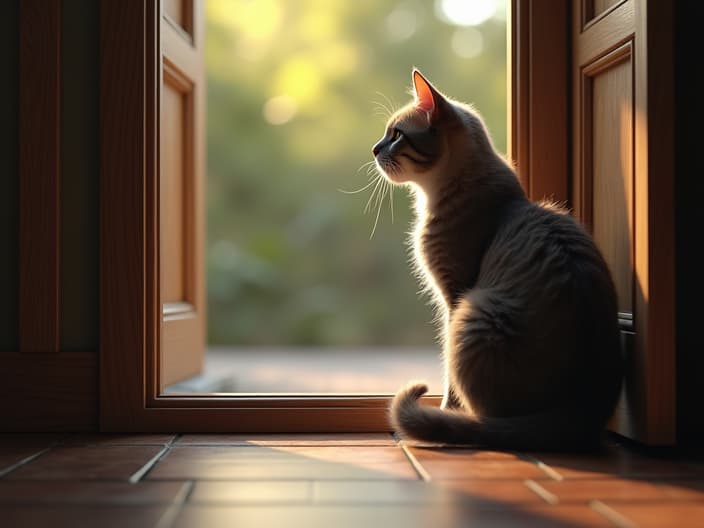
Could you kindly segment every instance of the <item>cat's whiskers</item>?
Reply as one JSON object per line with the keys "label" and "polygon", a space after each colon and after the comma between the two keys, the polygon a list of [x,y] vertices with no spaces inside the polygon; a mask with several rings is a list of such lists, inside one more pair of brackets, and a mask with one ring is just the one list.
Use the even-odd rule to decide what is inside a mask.
{"label": "cat's whiskers", "polygon": [[385,194],[385,190],[388,183],[388,182],[385,178],[381,178],[381,184],[382,184],[374,202],[372,209],[376,208],[380,208]]}
{"label": "cat's whiskers", "polygon": [[389,118],[393,113],[391,109],[387,105],[382,102],[375,100],[371,102],[375,105],[374,111],[375,109],[375,115],[380,116],[385,118]]}
{"label": "cat's whiskers", "polygon": [[367,189],[376,183],[375,174],[372,174],[376,167],[375,164],[375,160],[371,160],[364,163],[357,169],[357,173],[366,168],[366,173],[369,178],[370,182],[358,189],[353,191],[337,188],[338,192],[341,192],[345,194],[356,194],[363,191]]}
{"label": "cat's whiskers", "polygon": [[380,186],[384,179],[380,173],[377,173],[377,177],[374,181],[376,184],[373,189],[371,194],[364,209],[365,214],[370,210],[370,206],[372,201],[380,187]]}
{"label": "cat's whiskers", "polygon": [[369,167],[375,165],[376,161],[372,159],[360,165],[361,166],[357,169],[357,173],[358,173],[363,169],[367,168],[367,175],[369,172]]}
{"label": "cat's whiskers", "polygon": [[391,222],[394,223],[394,204],[393,200],[394,186],[393,184],[389,183],[390,193],[389,191],[390,202]]}
{"label": "cat's whiskers", "polygon": [[370,240],[372,239],[375,233],[378,222],[380,215],[380,213],[385,195],[388,188],[388,181],[382,177],[381,181],[385,184],[381,187],[380,195],[382,196],[378,200],[378,205],[377,212],[374,223],[372,231],[370,235]]}
{"label": "cat's whiskers", "polygon": [[389,115],[390,117],[395,112],[398,107],[398,105],[382,92],[376,90],[376,94],[381,96],[385,101],[387,103],[383,106],[390,110]]}
{"label": "cat's whiskers", "polygon": [[376,180],[373,180],[368,183],[359,189],[352,191],[350,191],[342,189],[337,189],[338,191],[343,193],[346,194],[356,194],[363,191],[367,189],[376,183]]}

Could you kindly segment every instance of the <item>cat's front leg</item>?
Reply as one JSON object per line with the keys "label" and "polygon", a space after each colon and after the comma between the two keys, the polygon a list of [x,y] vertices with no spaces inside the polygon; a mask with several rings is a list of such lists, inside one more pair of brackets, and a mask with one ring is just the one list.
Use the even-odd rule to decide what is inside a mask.
{"label": "cat's front leg", "polygon": [[461,408],[461,404],[458,399],[453,392],[451,386],[449,378],[449,374],[446,366],[444,376],[444,386],[443,397],[440,408],[443,409],[457,409]]}
{"label": "cat's front leg", "polygon": [[443,397],[440,408],[443,409],[460,409],[461,405],[458,399],[451,393],[449,395],[445,394]]}

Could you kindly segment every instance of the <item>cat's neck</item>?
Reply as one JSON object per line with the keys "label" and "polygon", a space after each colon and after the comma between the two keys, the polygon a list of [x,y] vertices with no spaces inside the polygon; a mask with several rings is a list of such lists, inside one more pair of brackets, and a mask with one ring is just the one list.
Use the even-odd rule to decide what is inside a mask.
{"label": "cat's neck", "polygon": [[448,220],[458,216],[471,216],[475,214],[491,215],[491,209],[500,209],[503,204],[513,201],[523,201],[527,199],[513,170],[503,159],[496,155],[486,161],[469,164],[457,169],[447,168],[452,172],[440,181],[415,185],[415,207],[419,217],[423,215],[425,219],[443,218]]}
{"label": "cat's neck", "polygon": [[480,178],[477,174],[452,179],[435,194],[428,195],[421,187],[416,188],[416,199],[417,221],[415,233],[416,246],[421,252],[418,256],[432,276],[431,282],[438,293],[444,298],[446,307],[450,309],[455,303],[457,296],[474,286],[485,251],[508,211],[528,201],[512,169],[504,164],[485,169]]}

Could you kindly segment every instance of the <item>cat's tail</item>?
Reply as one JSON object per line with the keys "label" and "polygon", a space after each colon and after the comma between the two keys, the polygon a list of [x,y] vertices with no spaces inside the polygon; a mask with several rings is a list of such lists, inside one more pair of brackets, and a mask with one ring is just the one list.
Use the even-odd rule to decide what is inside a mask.
{"label": "cat's tail", "polygon": [[506,449],[524,449],[577,450],[588,449],[598,446],[601,436],[601,426],[593,424],[587,425],[591,420],[584,421],[584,417],[575,416],[575,410],[556,409],[534,414],[522,416],[494,418],[476,418],[460,410],[448,410],[419,404],[419,398],[427,392],[427,385],[420,383],[412,383],[397,393],[392,402],[390,412],[392,426],[397,433],[406,438],[435,443],[470,445],[480,447]]}

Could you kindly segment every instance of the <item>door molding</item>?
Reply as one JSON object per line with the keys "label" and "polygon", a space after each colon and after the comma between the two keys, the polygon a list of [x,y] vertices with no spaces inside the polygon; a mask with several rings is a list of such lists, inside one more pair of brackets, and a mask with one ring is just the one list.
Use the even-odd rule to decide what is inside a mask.
{"label": "door molding", "polygon": [[507,128],[509,135],[507,143],[509,147],[508,158],[513,161],[524,189],[531,200],[550,199],[569,206],[569,119],[568,112],[569,90],[569,11],[567,2],[534,2],[527,0],[511,0],[509,36],[509,107]]}
{"label": "door molding", "polygon": [[60,183],[61,16],[61,1],[28,0],[20,2],[19,23],[19,299],[19,349],[23,352],[58,352],[60,347]]}
{"label": "door molding", "polygon": [[[629,154],[626,171],[633,173],[627,177],[625,211],[613,207],[601,210],[602,227],[598,231],[603,235],[619,227],[607,213],[623,213],[627,222],[629,263],[622,259],[620,268],[613,277],[620,282],[626,313],[619,314],[626,361],[626,375],[623,397],[615,414],[614,429],[625,436],[652,445],[668,445],[676,442],[676,391],[674,230],[674,132],[673,3],[651,0],[620,0],[598,14],[590,0],[573,0],[572,90],[574,94],[572,126],[574,186],[571,191],[575,215],[590,228],[594,226],[598,211],[592,188],[594,180],[592,160],[599,137],[592,121],[597,78],[623,67],[628,80],[628,117],[601,114],[602,120],[613,120],[612,127],[625,126]],[[602,177],[601,198],[613,193],[604,190]],[[629,278],[625,278],[624,271],[630,271]]]}
{"label": "door molding", "polygon": [[161,396],[159,392],[159,363],[161,359],[159,253],[159,140],[160,25],[159,0],[132,0],[116,3],[111,0],[101,0],[101,28],[100,117],[101,144],[100,359],[100,428],[105,431],[380,431],[389,429],[386,415],[389,398],[336,395],[315,396],[247,395],[228,397],[213,395]]}
{"label": "door molding", "polygon": [[18,316],[18,347],[10,350],[0,350],[0,431],[85,431],[94,429],[97,422],[97,350],[61,350],[60,334],[61,307],[60,298],[61,236],[61,162],[61,53],[62,1],[24,0],[8,12],[6,16],[18,15],[18,71],[6,73],[18,81],[18,171],[1,176],[18,180],[18,210],[18,287],[12,301],[16,303]]}

